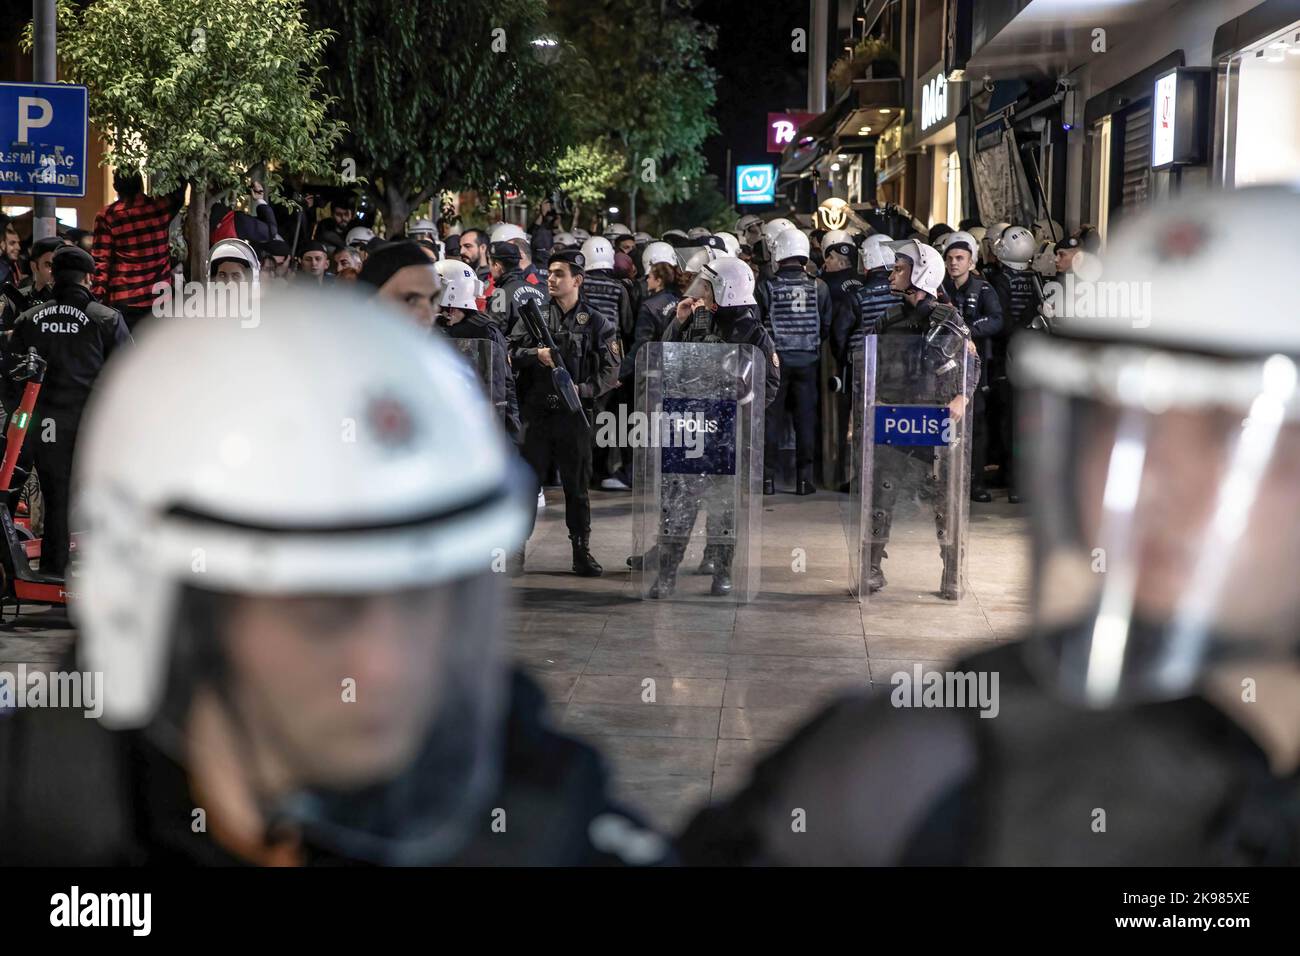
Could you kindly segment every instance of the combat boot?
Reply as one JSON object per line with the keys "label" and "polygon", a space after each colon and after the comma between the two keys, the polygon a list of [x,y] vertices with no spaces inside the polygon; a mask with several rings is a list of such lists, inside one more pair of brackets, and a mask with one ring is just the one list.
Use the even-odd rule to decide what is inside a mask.
{"label": "combat boot", "polygon": [[589,551],[589,535],[571,535],[570,539],[572,544],[573,572],[579,576],[590,577],[600,576],[603,572],[603,568]]}

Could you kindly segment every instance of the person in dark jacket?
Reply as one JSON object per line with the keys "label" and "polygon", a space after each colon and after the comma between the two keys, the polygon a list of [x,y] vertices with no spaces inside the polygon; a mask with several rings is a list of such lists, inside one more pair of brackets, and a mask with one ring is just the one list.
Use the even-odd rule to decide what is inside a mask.
{"label": "person in dark jacket", "polygon": [[632,345],[624,359],[620,372],[620,381],[631,382],[635,379],[635,355],[645,343],[660,340],[675,317],[677,304],[681,300],[676,288],[679,280],[676,268],[668,263],[658,262],[650,267],[646,280],[648,294],[642,301],[636,318]]}
{"label": "person in dark jacket", "polygon": [[971,473],[971,500],[986,503],[992,500],[984,485],[988,445],[987,400],[989,385],[987,373],[995,339],[1001,332],[1003,323],[1001,301],[990,283],[972,274],[978,242],[968,232],[958,232],[949,235],[944,251],[946,274],[941,289],[948,302],[958,309],[971,332],[981,358],[981,378],[974,396],[971,410],[973,427]]}
{"label": "person in dark jacket", "polygon": [[17,316],[32,306],[47,301],[53,294],[53,255],[60,248],[68,244],[63,238],[55,236],[36,240],[32,245],[29,258],[32,275],[17,285],[7,282],[0,286],[0,328],[8,332]]}
{"label": "person in dark jacket", "polygon": [[[103,387],[79,457],[78,504],[95,528],[80,557],[77,661],[86,691],[66,707],[21,708],[0,720],[0,853],[6,863],[37,865],[559,865],[650,864],[669,859],[669,846],[610,799],[607,772],[593,749],[551,728],[538,687],[503,664],[508,585],[493,569],[494,554],[521,541],[533,504],[521,481],[522,466],[498,437],[488,403],[463,385],[462,361],[424,332],[348,290],[285,292],[254,338],[231,322],[159,322]],[[230,482],[233,435],[252,451],[252,464]],[[156,534],[157,547],[140,544],[141,526]],[[240,380],[259,382],[257,389],[230,389]]]}
{"label": "person in dark jacket", "polygon": [[[520,411],[525,423],[524,456],[535,472],[539,486],[545,480],[553,463],[558,467],[564,491],[566,523],[572,547],[573,571],[580,576],[599,576],[604,570],[590,552],[591,517],[589,491],[592,469],[592,440],[595,400],[616,387],[623,353],[614,322],[601,313],[581,294],[586,260],[579,249],[563,249],[554,251],[548,264],[550,302],[542,314],[559,354],[535,338],[521,322],[511,339],[512,363],[517,372]],[[578,413],[570,412],[557,393],[552,370],[565,367],[575,383],[582,408]]]}
{"label": "person in dark jacket", "polygon": [[106,362],[130,336],[121,313],[96,301],[90,290],[96,260],[79,247],[65,246],[53,254],[54,293],[47,302],[33,306],[18,317],[7,345],[6,373],[33,348],[49,364],[32,419],[41,425],[39,433],[29,436],[46,508],[46,515],[40,567],[42,574],[63,576],[68,560],[70,539],[69,514],[72,465],[83,409]]}
{"label": "person in dark jacket", "polygon": [[781,391],[766,422],[763,494],[775,494],[775,480],[787,404],[792,412],[795,432],[796,495],[814,494],[814,465],[817,443],[821,343],[831,334],[831,296],[825,283],[808,275],[805,270],[809,257],[809,240],[799,229],[791,228],[780,231],[771,241],[771,256],[777,267],[775,275],[760,282],[755,292],[758,316],[774,341],[782,362]]}
{"label": "person in dark jacket", "polygon": [[487,294],[487,310],[490,317],[499,327],[507,339],[514,334],[519,322],[519,310],[529,301],[544,311],[547,300],[546,289],[529,281],[521,266],[521,253],[517,244],[509,241],[501,241],[490,244],[490,275],[494,286]]}

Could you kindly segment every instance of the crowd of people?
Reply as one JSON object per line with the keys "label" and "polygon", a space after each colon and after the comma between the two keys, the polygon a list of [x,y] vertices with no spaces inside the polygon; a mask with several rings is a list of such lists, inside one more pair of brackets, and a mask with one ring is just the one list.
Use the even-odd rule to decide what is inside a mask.
{"label": "crowd of people", "polygon": [[[63,237],[34,242],[5,285],[8,358],[35,348],[50,362],[40,409],[66,445],[35,454],[50,509],[67,511],[67,465],[78,442],[79,501],[91,531],[79,545],[78,655],[107,685],[99,721],[57,707],[0,721],[0,848],[9,863],[492,864],[1295,863],[1294,805],[1297,598],[1287,576],[1296,545],[1300,338],[1283,310],[1260,312],[1234,292],[1239,266],[1219,249],[1256,242],[1271,275],[1281,271],[1300,198],[1281,188],[1217,193],[1155,209],[1116,243],[1118,267],[1152,286],[1150,314],[1057,315],[1040,287],[1050,259],[1060,282],[1094,254],[1090,232],[1052,241],[1014,223],[891,237],[875,231],[807,233],[787,221],[741,218],[733,232],[670,231],[657,240],[612,223],[596,235],[503,223],[454,235],[424,219],[380,239],[342,202],[295,240],[259,211],[222,213],[205,278],[215,285],[285,281],[308,291],[264,299],[270,314],[253,336],[234,323],[134,318],[153,327],[131,346],[127,313],[145,308],[145,281],[167,258],[158,237],[174,206],[129,189],[100,218],[89,251]],[[590,547],[590,485],[619,479],[626,449],[597,447],[575,421],[626,399],[640,351],[653,341],[747,344],[762,358],[768,414],[794,413],[796,494],[814,490],[807,414],[818,414],[817,370],[828,354],[837,380],[867,335],[924,338],[952,417],[984,417],[985,454],[1018,493],[1015,447],[996,446],[1010,402],[1031,400],[1037,486],[1054,490],[1035,512],[1035,621],[1023,644],[978,651],[959,666],[1003,677],[995,714],[953,704],[913,710],[885,694],[857,694],[832,706],[771,755],[737,797],[705,811],[669,841],[617,804],[595,749],[550,727],[537,686],[500,663],[505,580],[490,555],[506,547],[518,561],[535,520],[537,488],[558,470],[577,575],[603,572]],[[465,365],[435,334],[476,352],[491,402],[465,387]],[[42,568],[65,560],[66,518],[48,517]],[[731,553],[705,554],[714,595],[729,592]],[[780,433],[768,431],[766,492],[775,492]],[[677,552],[661,562],[655,597],[671,592]],[[1016,393],[1001,392],[1012,332],[1015,345]],[[361,418],[358,441],[340,441],[336,423]]]}

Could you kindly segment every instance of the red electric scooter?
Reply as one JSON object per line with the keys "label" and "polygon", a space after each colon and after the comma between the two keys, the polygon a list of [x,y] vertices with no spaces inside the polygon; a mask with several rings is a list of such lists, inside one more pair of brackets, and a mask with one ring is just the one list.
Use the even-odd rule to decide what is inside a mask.
{"label": "red electric scooter", "polygon": [[23,603],[50,606],[65,606],[69,595],[63,577],[44,573],[32,567],[31,559],[40,555],[40,540],[33,537],[27,521],[20,516],[17,525],[8,505],[8,497],[17,489],[11,488],[19,456],[26,438],[34,407],[42,385],[47,363],[32,347],[11,373],[12,380],[26,383],[20,403],[11,415],[6,433],[6,450],[0,469],[0,491],[5,497],[0,503],[0,526],[3,530],[4,540],[0,548],[0,614],[6,604],[13,602],[20,614]]}

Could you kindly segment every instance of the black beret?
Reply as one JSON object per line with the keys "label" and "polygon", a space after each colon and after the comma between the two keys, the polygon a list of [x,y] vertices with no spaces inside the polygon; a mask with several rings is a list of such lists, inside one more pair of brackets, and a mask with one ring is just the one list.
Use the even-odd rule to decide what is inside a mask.
{"label": "black beret", "polygon": [[316,241],[311,241],[301,244],[300,257],[312,252],[326,253],[326,249],[323,243]]}
{"label": "black beret", "polygon": [[291,250],[288,243],[282,239],[272,239],[265,243],[263,247],[263,255],[275,257],[288,256]]}
{"label": "black beret", "polygon": [[581,273],[585,272],[585,258],[579,248],[556,248],[551,251],[550,262],[563,262],[568,264],[572,272]]}
{"label": "black beret", "polygon": [[420,245],[412,240],[387,241],[384,246],[368,256],[358,276],[359,281],[370,285],[377,289],[381,288],[401,269],[415,265],[432,267],[434,264]]}
{"label": "black beret", "polygon": [[1074,249],[1081,248],[1082,244],[1080,240],[1076,237],[1071,236],[1062,239],[1055,244],[1054,252],[1060,252],[1069,249]]}
{"label": "black beret", "polygon": [[52,262],[53,270],[58,271],[75,271],[89,274],[95,272],[95,263],[93,257],[78,245],[69,245],[56,249]]}

